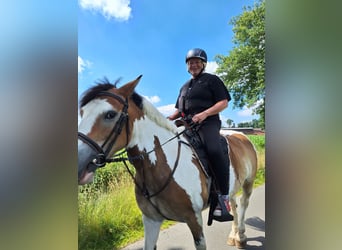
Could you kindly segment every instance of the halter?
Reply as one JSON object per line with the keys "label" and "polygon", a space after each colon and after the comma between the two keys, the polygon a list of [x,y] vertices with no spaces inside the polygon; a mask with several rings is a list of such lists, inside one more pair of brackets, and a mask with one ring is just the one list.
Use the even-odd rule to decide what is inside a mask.
{"label": "halter", "polygon": [[[127,114],[128,106],[128,102],[127,97],[125,100],[121,97],[115,94],[108,92],[103,91],[98,93],[97,96],[106,96],[111,97],[115,99],[120,102],[123,106],[120,117],[107,138],[100,147],[96,142],[86,135],[78,131],[78,138],[81,140],[97,152],[96,157],[92,160],[93,166],[90,170],[94,172],[97,168],[104,167],[107,162],[111,162],[111,158],[108,158],[109,153],[116,141],[119,135],[121,134],[123,126],[127,123],[128,117],[128,112]],[[128,132],[129,134],[128,123],[126,129],[126,140],[128,144]],[[107,144],[107,147],[104,151],[104,148]],[[111,138],[114,134],[114,136],[111,140]]]}

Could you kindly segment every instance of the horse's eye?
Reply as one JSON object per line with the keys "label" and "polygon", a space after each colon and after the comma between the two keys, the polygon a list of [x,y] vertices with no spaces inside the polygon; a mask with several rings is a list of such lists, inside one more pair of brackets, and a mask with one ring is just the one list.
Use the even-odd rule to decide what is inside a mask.
{"label": "horse's eye", "polygon": [[111,120],[112,119],[116,116],[116,112],[112,111],[108,111],[105,115],[105,119],[107,120]]}

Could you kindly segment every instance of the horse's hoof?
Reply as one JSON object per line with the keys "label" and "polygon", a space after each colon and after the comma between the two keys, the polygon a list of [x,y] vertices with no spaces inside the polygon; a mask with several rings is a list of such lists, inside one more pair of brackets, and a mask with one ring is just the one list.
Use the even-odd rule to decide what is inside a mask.
{"label": "horse's hoof", "polygon": [[231,246],[235,246],[235,239],[233,238],[229,238],[228,237],[227,244]]}
{"label": "horse's hoof", "polygon": [[242,249],[246,248],[247,244],[247,242],[245,241],[235,241],[235,244],[237,248]]}

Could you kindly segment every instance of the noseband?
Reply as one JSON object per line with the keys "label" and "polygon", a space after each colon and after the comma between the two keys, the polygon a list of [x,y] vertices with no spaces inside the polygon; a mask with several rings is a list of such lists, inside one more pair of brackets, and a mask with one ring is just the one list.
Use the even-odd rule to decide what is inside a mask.
{"label": "noseband", "polygon": [[[109,135],[102,145],[100,146],[93,140],[85,134],[78,132],[78,138],[92,148],[97,154],[95,158],[93,159],[92,163],[94,169],[89,169],[94,172],[97,168],[104,167],[106,163],[112,161],[108,157],[109,154],[119,135],[121,134],[123,126],[127,123],[128,117],[128,112],[127,114],[128,106],[128,102],[127,97],[125,100],[121,97],[113,93],[104,91],[98,93],[97,96],[105,96],[113,98],[120,102],[123,106],[120,117],[119,118],[115,125],[112,129]],[[128,143],[128,132],[129,134],[128,123],[126,129],[126,140]],[[104,150],[105,146],[107,148]]]}

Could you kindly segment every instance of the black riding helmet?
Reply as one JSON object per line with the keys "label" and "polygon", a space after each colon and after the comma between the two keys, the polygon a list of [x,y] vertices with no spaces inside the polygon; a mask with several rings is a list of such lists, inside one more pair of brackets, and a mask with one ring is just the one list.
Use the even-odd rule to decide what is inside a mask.
{"label": "black riding helmet", "polygon": [[197,58],[201,59],[204,63],[207,63],[207,55],[205,51],[199,48],[195,48],[190,50],[189,50],[186,56],[186,58],[185,62],[187,63],[188,60],[192,58]]}

